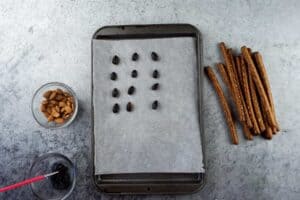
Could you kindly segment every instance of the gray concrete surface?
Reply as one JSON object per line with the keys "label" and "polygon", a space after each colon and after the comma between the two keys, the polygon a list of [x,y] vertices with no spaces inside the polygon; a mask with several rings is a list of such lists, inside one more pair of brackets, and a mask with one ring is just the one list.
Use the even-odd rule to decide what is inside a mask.
{"label": "gray concrete surface", "polygon": [[[78,180],[76,188],[70,199],[134,200],[233,199],[300,199],[300,145],[299,120],[300,106],[298,102],[300,95],[299,89],[300,73],[300,1],[291,1],[244,1],[240,0],[232,1],[140,1],[54,0],[1,0],[0,5],[0,186],[12,183],[25,177],[35,156],[50,151],[62,152],[78,163]],[[226,126],[214,92],[205,79],[204,90],[205,137],[207,161],[207,182],[205,188],[197,194],[178,196],[108,196],[96,192],[92,184],[91,174],[92,164],[91,155],[90,76],[91,62],[90,39],[95,30],[105,25],[126,24],[143,24],[146,23],[189,23],[198,27],[203,34],[204,52],[204,65],[211,65],[221,59],[216,44],[222,40],[235,49],[244,44],[262,52],[271,81],[278,117],[283,130],[270,141],[258,138],[251,142],[244,140],[240,133],[241,142],[239,146],[230,145]],[[77,120],[68,128],[54,131],[46,130],[38,126],[31,115],[30,102],[34,91],[41,85],[50,81],[61,81],[71,86],[79,96],[81,106]],[[0,194],[0,199],[34,199],[29,187]]]}

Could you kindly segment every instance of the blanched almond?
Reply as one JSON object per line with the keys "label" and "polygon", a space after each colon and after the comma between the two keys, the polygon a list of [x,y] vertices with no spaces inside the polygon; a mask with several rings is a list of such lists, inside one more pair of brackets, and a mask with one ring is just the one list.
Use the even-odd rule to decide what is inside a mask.
{"label": "blanched almond", "polygon": [[70,94],[67,92],[63,92],[64,94],[64,96],[69,97],[70,97]]}
{"label": "blanched almond", "polygon": [[51,115],[52,111],[53,110],[49,107],[47,107],[47,113]]}
{"label": "blanched almond", "polygon": [[56,118],[59,117],[60,117],[60,113],[58,111],[57,113],[54,107],[54,111],[53,109],[51,115]]}
{"label": "blanched almond", "polygon": [[64,119],[68,119],[70,116],[70,114],[65,115],[63,117]]}
{"label": "blanched almond", "polygon": [[57,94],[63,94],[63,90],[59,88],[57,88],[56,92],[57,90]]}
{"label": "blanched almond", "polygon": [[43,104],[41,104],[40,109],[42,112],[46,112],[46,106]]}
{"label": "blanched almond", "polygon": [[54,105],[56,105],[58,102],[54,100],[50,100],[50,103]]}
{"label": "blanched almond", "polygon": [[68,106],[71,106],[71,103],[68,101],[66,102]]}
{"label": "blanched almond", "polygon": [[64,106],[64,110],[67,112],[65,113],[71,113],[72,112],[72,108],[70,106],[66,106],[65,108]]}
{"label": "blanched almond", "polygon": [[62,118],[56,118],[54,121],[57,123],[61,124],[64,123],[64,119]]}
{"label": "blanched almond", "polygon": [[58,94],[55,99],[59,101],[60,101],[65,97],[60,94]]}
{"label": "blanched almond", "polygon": [[47,119],[50,115],[46,112],[44,112],[44,114],[46,117]]}
{"label": "blanched almond", "polygon": [[49,117],[47,118],[49,122],[54,120],[53,116],[49,115],[51,116],[47,116]]}
{"label": "blanched almond", "polygon": [[54,99],[57,93],[56,91],[53,91],[49,97],[50,100]]}
{"label": "blanched almond", "polygon": [[48,91],[43,94],[43,98],[44,96],[47,100],[49,98],[52,92],[51,90]]}
{"label": "blanched almond", "polygon": [[66,105],[66,103],[62,101],[59,102],[59,107],[65,107]]}
{"label": "blanched almond", "polygon": [[55,110],[58,112],[60,112],[60,108],[57,106],[55,106]]}
{"label": "blanched almond", "polygon": [[74,103],[74,98],[72,97],[68,97],[68,100],[71,102],[69,103]]}

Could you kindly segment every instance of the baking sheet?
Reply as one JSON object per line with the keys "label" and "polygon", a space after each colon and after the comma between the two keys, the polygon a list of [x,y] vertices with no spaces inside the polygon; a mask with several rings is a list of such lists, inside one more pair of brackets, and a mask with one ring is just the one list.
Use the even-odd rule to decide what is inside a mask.
{"label": "baking sheet", "polygon": [[[199,122],[198,118],[197,85],[197,78],[196,43],[192,37],[182,37],[177,38],[126,40],[93,40],[93,94],[94,116],[94,136],[95,146],[94,154],[95,174],[136,173],[199,173],[204,172]],[[111,97],[112,88],[118,88],[122,94],[117,99]],[[115,114],[111,111],[114,103],[121,104],[121,113]],[[150,55],[153,50],[160,55],[160,62],[153,62]],[[160,103],[160,107],[157,111],[151,110],[151,103],[157,99]],[[111,60],[114,55],[118,55],[122,61],[117,66],[112,64]],[[136,93],[132,96],[127,95],[127,90],[130,85],[136,86]],[[126,112],[126,105],[130,100],[134,105],[134,112]],[[151,91],[151,87],[156,81],[160,83],[161,88],[157,91]],[[131,61],[131,56],[135,51],[141,56],[137,62]],[[154,79],[150,76],[155,68],[161,75],[159,79]],[[114,70],[118,75],[118,81],[110,81],[110,74]],[[138,79],[131,78],[130,74],[133,69],[138,70]]]}

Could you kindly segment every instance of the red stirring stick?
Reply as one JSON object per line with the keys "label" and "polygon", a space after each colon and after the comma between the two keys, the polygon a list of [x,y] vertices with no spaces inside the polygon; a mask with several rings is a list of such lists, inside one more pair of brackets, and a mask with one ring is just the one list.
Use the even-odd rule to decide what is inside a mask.
{"label": "red stirring stick", "polygon": [[60,172],[57,171],[55,172],[54,172],[44,175],[37,176],[23,181],[19,182],[15,184],[10,185],[2,188],[0,188],[0,193],[3,192],[4,192],[18,188],[29,184],[43,180],[50,176],[54,175]]}

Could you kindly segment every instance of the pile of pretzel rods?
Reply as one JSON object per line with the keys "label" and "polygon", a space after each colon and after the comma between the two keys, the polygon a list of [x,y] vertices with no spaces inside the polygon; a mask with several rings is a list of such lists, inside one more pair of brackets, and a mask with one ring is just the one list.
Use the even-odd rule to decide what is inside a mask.
{"label": "pile of pretzel rods", "polygon": [[[270,84],[261,54],[257,52],[252,53],[251,49],[244,46],[241,47],[241,54],[237,55],[233,54],[232,49],[226,47],[225,43],[221,42],[219,46],[224,62],[216,65],[219,73],[230,94],[230,99],[235,107],[237,112],[237,117],[242,126],[244,135],[247,140],[253,140],[253,136],[260,135],[268,139],[272,139],[273,135],[280,130],[278,122],[276,118],[274,104]],[[233,114],[233,109],[231,109],[227,99],[213,70],[210,66],[204,68],[205,73],[209,79],[217,94],[227,122],[230,132],[231,139],[233,144],[238,144],[239,142],[236,126],[237,119],[236,121]]]}

